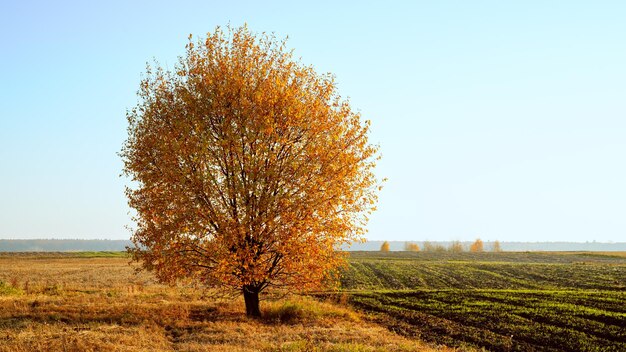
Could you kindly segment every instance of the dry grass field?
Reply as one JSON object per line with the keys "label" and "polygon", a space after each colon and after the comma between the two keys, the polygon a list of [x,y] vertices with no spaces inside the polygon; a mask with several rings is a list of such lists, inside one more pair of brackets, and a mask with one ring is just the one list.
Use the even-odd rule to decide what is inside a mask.
{"label": "dry grass field", "polygon": [[136,273],[125,257],[58,254],[28,255],[4,254],[0,258],[0,351],[223,351],[417,351],[434,349],[420,342],[402,337],[368,321],[360,314],[341,304],[318,301],[308,297],[294,296],[277,301],[262,302],[263,320],[252,320],[245,317],[243,302],[239,299],[217,298],[202,290],[190,287],[170,287],[157,284],[146,272]]}

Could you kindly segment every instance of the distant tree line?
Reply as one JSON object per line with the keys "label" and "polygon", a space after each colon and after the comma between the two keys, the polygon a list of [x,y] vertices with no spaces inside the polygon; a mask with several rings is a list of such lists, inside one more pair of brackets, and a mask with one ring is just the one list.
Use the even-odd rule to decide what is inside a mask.
{"label": "distant tree line", "polygon": [[[460,241],[452,241],[447,247],[439,243],[433,243],[429,241],[425,241],[423,244],[423,248],[420,248],[418,244],[411,242],[405,242],[404,247],[404,251],[417,252],[423,249],[426,252],[444,252],[459,253],[468,251],[474,253],[485,252],[484,243],[479,237],[466,249]],[[502,252],[500,242],[496,240],[491,246],[489,250],[493,252]],[[382,252],[386,252],[390,251],[390,245],[388,241],[384,241],[380,249]]]}
{"label": "distant tree line", "polygon": [[91,240],[69,239],[33,239],[31,240],[0,240],[0,252],[54,252],[77,251],[125,251],[127,246],[133,244],[128,240]]}
{"label": "distant tree line", "polygon": [[[0,239],[0,252],[37,252],[88,251],[125,251],[127,246],[133,245],[131,241],[124,240],[101,240],[55,239],[14,240]],[[606,243],[600,242],[508,242],[494,241],[484,243],[484,250],[493,252],[506,251],[626,251],[626,242]],[[388,247],[390,251],[416,251],[418,247],[420,251],[448,251],[448,248],[453,247],[453,242],[422,242],[388,241]],[[355,243],[350,246],[342,246],[342,250],[349,251],[379,251],[383,241],[369,241],[362,243]],[[468,251],[471,243],[459,242],[464,251]],[[406,243],[415,244],[414,250],[406,247]]]}

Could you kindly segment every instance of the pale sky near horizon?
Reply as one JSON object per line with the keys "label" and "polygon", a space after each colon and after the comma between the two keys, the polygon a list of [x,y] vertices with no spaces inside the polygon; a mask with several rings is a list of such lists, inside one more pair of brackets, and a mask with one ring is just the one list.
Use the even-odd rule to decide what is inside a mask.
{"label": "pale sky near horizon", "polygon": [[452,1],[356,2],[323,1],[299,2],[151,1],[67,2],[0,1],[0,238],[128,238],[131,221],[123,192],[125,180],[120,177],[122,163],[117,154],[126,136],[125,110],[135,105],[138,82],[147,62],[155,59],[172,69],[190,34],[203,35],[218,26],[247,24],[253,32],[274,32],[279,37],[289,36],[288,45],[304,63],[335,74],[341,96],[350,97],[351,105],[372,121],[372,142],[380,144],[383,156],[376,173],[389,179],[381,193],[377,212],[371,217],[369,240],[444,240],[559,241],[626,241],[626,1]]}

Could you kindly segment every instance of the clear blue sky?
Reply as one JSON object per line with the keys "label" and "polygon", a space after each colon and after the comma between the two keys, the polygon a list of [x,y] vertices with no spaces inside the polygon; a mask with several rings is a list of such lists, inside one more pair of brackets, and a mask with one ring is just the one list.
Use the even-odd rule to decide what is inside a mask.
{"label": "clear blue sky", "polygon": [[125,111],[137,102],[135,93],[146,62],[155,58],[171,68],[183,52],[188,34],[202,35],[219,25],[247,23],[252,31],[266,31],[289,37],[289,44],[304,63],[314,65],[318,71],[335,73],[341,93],[372,122],[372,140],[380,144],[383,155],[377,173],[389,179],[380,197],[379,210],[372,218],[368,238],[398,240],[470,240],[474,238],[527,241],[626,241],[626,1],[473,1],[341,2],[337,1],[275,2],[179,1],[175,2],[135,1],[67,2],[1,1],[0,10],[0,238],[129,238],[125,225],[130,225],[118,152],[126,135]]}

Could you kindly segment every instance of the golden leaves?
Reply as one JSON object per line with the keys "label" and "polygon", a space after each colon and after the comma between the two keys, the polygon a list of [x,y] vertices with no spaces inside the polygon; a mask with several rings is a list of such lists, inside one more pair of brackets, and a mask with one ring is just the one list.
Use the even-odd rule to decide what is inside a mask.
{"label": "golden leaves", "polygon": [[483,241],[479,238],[478,238],[471,244],[470,248],[470,252],[483,252],[484,250],[484,246]]}

